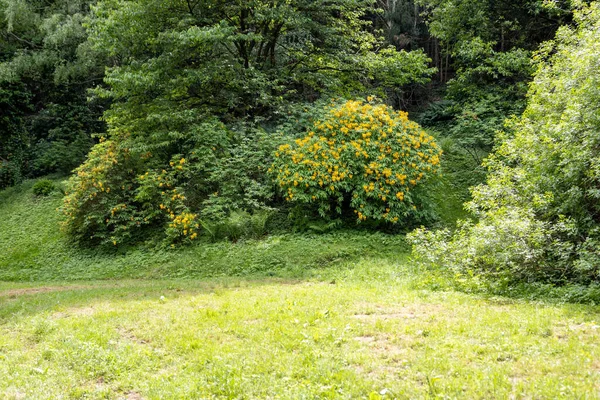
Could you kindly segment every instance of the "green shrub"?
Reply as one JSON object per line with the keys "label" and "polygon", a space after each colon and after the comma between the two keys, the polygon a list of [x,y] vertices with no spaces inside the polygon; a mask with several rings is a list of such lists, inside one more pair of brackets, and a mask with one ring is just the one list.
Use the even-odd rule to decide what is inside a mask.
{"label": "green shrub", "polygon": [[53,181],[46,179],[41,179],[43,180],[39,180],[33,185],[32,190],[35,196],[48,196],[57,189],[57,188]]}
{"label": "green shrub", "polygon": [[214,221],[200,220],[200,223],[208,237],[213,241],[225,239],[235,242],[241,239],[258,239],[264,236],[268,233],[268,229],[267,224],[273,212],[265,210],[260,210],[252,214],[245,211],[233,211],[227,217]]}
{"label": "green shrub", "polygon": [[[169,245],[188,243],[199,239],[204,230],[211,237],[210,225],[214,222],[221,228],[213,235],[236,240],[247,234],[245,225],[240,234],[235,232],[235,223],[228,221],[236,216],[235,210],[252,215],[253,221],[270,209],[275,193],[274,188],[266,173],[273,151],[280,139],[250,126],[238,127],[234,130],[215,120],[208,119],[191,130],[188,135],[178,135],[168,142],[153,146],[141,146],[139,142],[126,137],[104,141],[93,148],[84,164],[76,170],[76,175],[70,179],[69,186],[62,210],[65,217],[63,225],[67,233],[83,243],[116,246],[124,243],[158,239]],[[222,233],[224,229],[231,229],[230,233]]]}
{"label": "green shrub", "polygon": [[8,160],[0,159],[0,189],[2,189],[15,185],[19,183],[23,180],[23,173],[20,159],[14,160],[15,159]]}
{"label": "green shrub", "polygon": [[279,134],[271,134],[252,125],[239,125],[229,132],[229,142],[223,153],[210,168],[210,172],[207,178],[207,185],[214,189],[202,203],[200,212],[203,219],[218,220],[225,219],[232,213],[239,210],[254,214],[258,211],[272,211],[276,195],[276,188],[267,173],[268,166],[272,163],[274,150],[282,143],[283,137]]}
{"label": "green shrub", "polygon": [[145,225],[153,221],[152,217],[156,215],[152,210],[144,210],[136,204],[135,195],[137,187],[134,186],[136,176],[140,173],[141,167],[140,162],[136,157],[132,157],[128,149],[119,147],[114,141],[108,140],[93,147],[85,163],[75,170],[75,174],[69,181],[62,209],[64,217],[62,225],[65,231],[78,241],[96,244],[111,244],[116,245],[131,239],[140,226]]}

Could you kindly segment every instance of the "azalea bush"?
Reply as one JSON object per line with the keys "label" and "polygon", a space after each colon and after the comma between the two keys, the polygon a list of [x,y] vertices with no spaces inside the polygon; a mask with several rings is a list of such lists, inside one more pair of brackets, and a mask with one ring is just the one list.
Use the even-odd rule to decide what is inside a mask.
{"label": "azalea bush", "polygon": [[165,158],[158,148],[151,148],[157,152],[138,147],[125,135],[116,140],[104,140],[92,149],[86,162],[76,170],[76,174],[70,179],[62,210],[64,215],[63,229],[81,243],[118,245],[123,243],[140,241],[152,235],[165,239],[166,243],[171,244],[195,240],[199,234],[198,208],[201,202],[213,188],[206,184],[210,173],[209,166],[216,166],[227,145],[226,132],[222,125],[206,123],[203,127],[208,131],[199,135],[192,135],[179,143],[180,152]]}
{"label": "azalea bush", "polygon": [[85,163],[75,170],[75,174],[69,181],[67,190],[62,209],[63,217],[62,227],[69,234],[78,241],[88,241],[94,243],[111,243],[115,245],[130,237],[135,230],[143,224],[147,223],[146,216],[139,212],[134,205],[134,189],[132,184],[137,174],[141,169],[140,163],[135,160],[127,149],[120,149],[114,141],[104,140],[99,144],[94,146]]}
{"label": "azalea bush", "polygon": [[352,209],[358,221],[370,220],[397,223],[412,217],[419,217],[424,200],[421,192],[415,190],[438,172],[441,152],[434,139],[408,118],[407,113],[395,110],[368,97],[367,101],[353,100],[338,104],[334,102],[329,106],[324,118],[316,122],[305,136],[279,147],[270,171],[288,201],[301,205],[308,204],[316,205],[320,214],[325,217],[335,213],[341,214],[346,206]]}
{"label": "azalea bush", "polygon": [[124,133],[116,140],[104,140],[92,149],[86,162],[76,170],[76,174],[70,179],[62,211],[64,216],[63,227],[69,235],[84,244],[102,244],[112,246],[151,239],[169,245],[189,243],[199,239],[202,233],[212,237],[210,226],[226,220],[233,211],[254,216],[270,211],[276,191],[265,173],[272,159],[272,152],[281,141],[280,136],[268,134],[251,126],[238,126],[235,131],[215,120],[207,119],[185,137],[172,140],[168,145],[180,151],[170,155],[164,155],[164,146],[141,146]]}

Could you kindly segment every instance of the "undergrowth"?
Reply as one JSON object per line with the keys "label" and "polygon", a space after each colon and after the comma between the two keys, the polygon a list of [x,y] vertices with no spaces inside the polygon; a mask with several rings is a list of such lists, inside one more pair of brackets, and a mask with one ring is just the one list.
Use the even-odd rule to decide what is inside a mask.
{"label": "undergrowth", "polygon": [[[224,235],[215,238],[208,233],[200,243],[175,249],[165,249],[148,238],[146,245],[112,250],[85,248],[69,242],[58,228],[60,216],[56,208],[61,204],[61,190],[56,190],[46,197],[36,196],[33,192],[34,181],[29,181],[0,193],[0,281],[16,283],[66,281],[133,279],[193,279],[239,277],[244,278],[334,279],[354,273],[353,269],[358,263],[371,260],[373,273],[381,261],[395,266],[397,274],[403,274],[413,289],[440,291],[460,291],[486,297],[501,296],[539,302],[600,304],[600,286],[567,285],[563,286],[486,278],[477,274],[458,273],[442,267],[422,266],[409,258],[409,246],[402,234],[373,233],[366,230],[346,230],[335,226],[327,229],[317,226],[295,233],[268,234],[250,239]],[[457,214],[449,215],[441,222],[450,225]],[[441,200],[446,182],[442,181],[437,189]],[[61,188],[61,180],[53,179],[57,188]]]}
{"label": "undergrowth", "polygon": [[32,191],[33,181],[0,193],[0,213],[3,217],[0,221],[0,281],[37,281],[145,278],[197,278],[227,276],[263,276],[302,277],[311,276],[329,268],[340,268],[356,259],[372,256],[394,258],[407,253],[408,249],[403,237],[376,233],[345,231],[336,231],[324,233],[282,234],[266,236],[260,239],[242,239],[235,242],[224,240],[214,241],[210,236],[200,243],[176,249],[165,249],[153,243],[150,237],[145,246],[110,250],[83,248],[68,241],[58,228],[60,216],[57,210],[61,202],[61,192],[54,192],[47,197],[36,197]]}

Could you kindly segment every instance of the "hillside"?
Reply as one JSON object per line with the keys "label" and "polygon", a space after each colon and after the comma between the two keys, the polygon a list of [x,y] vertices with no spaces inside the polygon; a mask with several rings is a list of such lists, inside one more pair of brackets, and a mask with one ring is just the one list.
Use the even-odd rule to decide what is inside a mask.
{"label": "hillside", "polygon": [[61,204],[61,195],[57,191],[48,197],[35,197],[31,189],[34,182],[29,182],[0,193],[0,281],[20,281],[85,280],[139,278],[198,278],[224,276],[264,276],[303,277],[321,273],[333,266],[344,265],[361,257],[385,254],[402,255],[408,251],[403,238],[385,235],[346,232],[318,235],[298,235],[290,234],[266,237],[261,240],[246,240],[235,244],[225,241],[214,243],[205,242],[195,246],[173,250],[162,249],[159,245],[116,250],[85,249],[69,242],[59,229],[60,215],[57,209]]}

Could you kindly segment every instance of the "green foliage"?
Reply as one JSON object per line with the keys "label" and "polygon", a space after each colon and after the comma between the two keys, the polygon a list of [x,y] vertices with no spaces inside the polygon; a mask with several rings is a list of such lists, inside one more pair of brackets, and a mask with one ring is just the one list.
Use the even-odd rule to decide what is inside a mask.
{"label": "green foliage", "polygon": [[[164,234],[172,241],[187,239],[195,239],[198,235],[197,215],[190,212],[187,201],[186,190],[197,195],[196,189],[200,191],[206,190],[201,183],[191,179],[195,172],[206,174],[204,162],[210,163],[215,157],[204,157],[211,154],[197,153],[190,147],[187,160],[181,155],[174,156],[168,164],[152,170],[144,172],[145,166],[142,159],[132,156],[130,149],[118,146],[114,141],[108,140],[94,147],[85,163],[76,170],[77,175],[70,180],[69,187],[63,208],[65,219],[63,225],[67,232],[80,241],[89,241],[115,245],[129,241],[138,241],[145,228],[162,226]],[[187,183],[185,187],[179,186],[182,182]],[[144,157],[149,158],[151,153],[146,153]]]}
{"label": "green foliage", "polygon": [[237,126],[235,131],[229,131],[229,139],[228,146],[212,166],[208,166],[210,173],[207,179],[207,184],[216,190],[203,200],[201,212],[203,219],[207,218],[214,221],[225,219],[232,212],[237,211],[256,212],[272,210],[276,194],[275,187],[266,172],[273,159],[273,152],[283,140],[282,135],[269,133],[263,130],[249,126]]}
{"label": "green foliage", "polygon": [[528,0],[516,2],[501,1],[493,2],[485,0],[417,0],[427,8],[427,17],[431,33],[445,43],[453,47],[477,38],[487,42],[493,41],[498,46],[498,50],[503,51],[516,47],[534,49],[536,44],[547,40],[559,24],[569,21],[571,10],[570,0],[563,9],[553,1],[535,0]]}
{"label": "green foliage", "polygon": [[140,171],[139,161],[132,158],[127,150],[121,151],[113,141],[105,141],[94,147],[90,153],[86,162],[76,170],[76,174],[70,179],[62,210],[65,217],[63,225],[66,231],[79,241],[90,240],[104,244],[113,243],[129,238],[142,223],[145,225],[150,221],[144,220],[145,216],[131,203],[135,201],[135,190],[130,183]]}
{"label": "green foliage", "polygon": [[384,105],[359,101],[348,101],[340,105],[331,104],[324,119],[316,122],[311,131],[291,144],[282,145],[275,154],[276,159],[270,169],[288,201],[303,205],[315,204],[320,214],[325,217],[334,212],[340,214],[344,207],[351,207],[360,222],[370,219],[395,223],[419,216],[418,206],[425,208],[424,201],[416,187],[437,172],[441,153],[433,138],[420,129],[416,123],[409,121],[406,113],[394,111]]}
{"label": "green foliage", "polygon": [[538,70],[529,94],[527,109],[521,118],[512,121],[497,150],[486,163],[490,171],[486,184],[478,187],[473,192],[473,202],[468,206],[479,221],[465,224],[454,235],[445,239],[437,234],[420,233],[416,235],[416,252],[431,257],[427,262],[445,265],[455,271],[482,272],[498,279],[587,283],[598,280],[600,268],[597,244],[600,237],[598,198],[599,173],[597,147],[600,143],[597,133],[600,127],[597,116],[600,99],[600,75],[597,68],[600,13],[599,5],[595,4],[577,12],[578,28],[563,27],[559,31],[555,42],[546,44],[536,56]]}
{"label": "green foliage", "polygon": [[48,196],[57,189],[57,188],[53,181],[51,180],[45,179],[41,179],[43,180],[39,180],[33,185],[32,190],[35,196]]}
{"label": "green foliage", "polygon": [[[271,162],[273,149],[281,141],[278,137],[250,127],[239,127],[240,131],[231,131],[215,120],[200,122],[185,137],[178,136],[172,141],[180,152],[166,158],[173,149],[159,146],[143,146],[132,139],[123,137],[121,146],[114,140],[107,140],[93,148],[86,162],[76,170],[77,174],[71,179],[63,210],[65,217],[64,226],[67,232],[80,241],[112,245],[140,241],[144,237],[164,237],[167,243],[188,243],[199,238],[204,228],[212,224],[228,226],[228,216],[234,211],[263,215],[259,211],[272,210],[270,204],[275,194],[271,182],[266,175],[266,169]],[[238,234],[213,234],[209,228],[206,232],[209,236],[240,238]]]}
{"label": "green foliage", "polygon": [[419,48],[423,40],[428,38],[428,31],[427,26],[422,18],[423,8],[418,1],[412,0],[400,0],[390,1],[378,0],[377,5],[383,12],[382,18],[384,23],[383,27],[385,31],[387,41],[399,48]]}
{"label": "green foliage", "polygon": [[103,103],[87,103],[87,89],[102,81],[104,66],[86,44],[87,36],[83,23],[93,0],[71,0],[33,1],[12,0],[0,2],[0,129],[2,133],[0,140],[0,188],[14,184],[24,178],[39,176],[56,172],[66,174],[81,163],[93,143],[92,134],[104,130],[104,124],[98,120]]}
{"label": "green foliage", "polygon": [[214,241],[226,239],[235,242],[241,239],[259,239],[265,236],[268,232],[268,228],[267,224],[272,213],[264,210],[259,210],[252,215],[244,211],[233,211],[227,216],[220,219],[211,221],[207,220],[200,220],[200,224],[208,234],[210,240]]}
{"label": "green foliage", "polygon": [[[283,140],[280,135],[267,133],[280,125],[283,132],[290,131],[293,115],[308,102],[328,92],[351,93],[369,87],[380,89],[415,82],[425,82],[432,70],[427,67],[427,57],[421,52],[400,52],[382,47],[363,18],[370,4],[366,1],[342,0],[317,2],[301,0],[283,3],[277,1],[230,4],[215,1],[199,4],[153,0],[121,1],[98,2],[89,21],[90,43],[95,51],[114,61],[104,80],[108,87],[95,89],[96,96],[112,100],[112,107],[103,115],[108,127],[108,142],[95,148],[72,182],[65,209],[67,231],[79,240],[112,245],[137,240],[151,230],[174,244],[198,239],[202,225],[224,222],[234,210],[251,214],[270,209],[277,196],[265,169],[271,163],[274,150]],[[114,153],[114,158],[97,163],[109,153]]]}
{"label": "green foliage", "polygon": [[30,133],[39,139],[31,146],[30,155],[31,153],[30,175],[40,175],[52,173],[69,174],[85,160],[88,153],[95,142],[91,134],[103,129],[102,124],[98,122],[96,107],[92,104],[87,105],[84,97],[79,99],[74,99],[68,104],[49,104],[42,110],[31,123],[28,129]]}
{"label": "green foliage", "polygon": [[[447,136],[454,139],[455,143],[474,157],[478,151],[489,152],[493,149],[495,135],[508,116],[521,114],[525,106],[526,83],[529,79],[532,72],[530,57],[531,53],[523,49],[517,48],[502,52],[495,51],[492,43],[486,43],[477,37],[472,40],[461,44],[456,50],[457,76],[448,83],[446,98],[450,103],[444,111],[452,120],[447,129]],[[482,160],[477,160],[479,165]]]}
{"label": "green foliage", "polygon": [[[391,260],[396,260],[399,254],[408,251],[403,237],[364,232],[336,232],[322,235],[306,234],[264,234],[271,229],[273,216],[269,212],[233,213],[231,217],[202,228],[206,234],[192,245],[172,250],[159,245],[161,240],[152,241],[152,230],[144,231],[148,245],[135,247],[124,246],[92,249],[75,245],[57,226],[62,217],[58,210],[63,200],[58,196],[36,198],[30,195],[34,181],[27,182],[0,192],[0,263],[0,281],[73,281],[115,279],[188,278],[201,278],[231,276],[255,276],[308,277],[325,273],[330,269],[338,271],[361,257],[383,255]],[[214,240],[207,234],[210,227],[215,234]],[[234,243],[225,239],[241,239]]]}
{"label": "green foliage", "polygon": [[374,80],[386,86],[425,80],[432,71],[426,66],[427,58],[422,52],[402,53],[389,49],[378,50],[380,42],[369,30],[369,23],[362,18],[369,9],[370,1],[339,0],[329,1],[296,0],[284,3],[275,1],[228,4],[211,0],[192,7],[185,2],[176,3],[154,0],[100,2],[95,9],[95,17],[91,22],[91,41],[97,49],[122,61],[109,70],[106,80],[111,90],[102,94],[124,102],[111,112],[121,121],[134,121],[132,113],[142,101],[156,115],[167,110],[199,109],[214,114],[229,114],[239,117],[266,115],[277,110],[287,101],[303,100],[325,92],[346,93],[362,89]]}
{"label": "green foliage", "polygon": [[0,130],[2,133],[0,136],[0,189],[10,186],[20,182],[25,174],[26,154],[28,140],[26,132],[26,125],[24,117],[25,113],[30,112],[31,106],[31,101],[30,94],[25,91],[23,85],[15,84],[0,83]]}
{"label": "green foliage", "polygon": [[474,84],[458,84],[458,81],[449,82],[447,96],[445,100],[430,106],[428,110],[418,116],[417,120],[429,130],[439,132],[439,136],[444,142],[444,174],[448,175],[453,183],[462,194],[464,202],[472,198],[467,188],[481,184],[485,181],[486,169],[481,163],[495,147],[497,134],[503,127],[508,117],[521,114],[524,108],[525,100],[521,89],[517,89],[517,85],[504,87],[491,85],[478,86]]}
{"label": "green foliage", "polygon": [[[453,140],[456,151],[448,154],[450,172],[461,179],[477,185],[483,181],[480,165],[482,160],[493,148],[497,131],[501,129],[505,120],[513,115],[519,115],[525,110],[525,96],[532,73],[531,56],[540,44],[552,38],[558,27],[570,21],[571,11],[568,5],[563,11],[558,7],[551,7],[555,2],[533,0],[512,2],[502,1],[492,2],[485,0],[419,0],[420,4],[426,8],[426,16],[431,34],[441,42],[445,64],[441,72],[442,81],[448,81],[443,94],[443,101],[434,103],[417,120],[429,129],[434,129]],[[470,164],[463,163],[470,159]]]}

